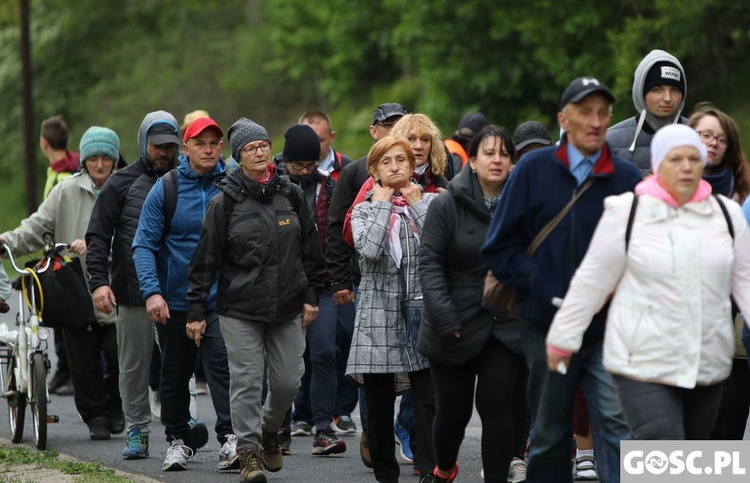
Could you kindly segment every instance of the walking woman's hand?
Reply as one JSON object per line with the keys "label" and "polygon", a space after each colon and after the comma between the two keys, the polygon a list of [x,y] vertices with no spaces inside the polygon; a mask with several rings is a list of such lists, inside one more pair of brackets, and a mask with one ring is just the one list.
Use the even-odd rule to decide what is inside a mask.
{"label": "walking woman's hand", "polygon": [[305,303],[302,310],[302,328],[305,329],[315,320],[318,314],[319,310],[318,306],[316,306]]}

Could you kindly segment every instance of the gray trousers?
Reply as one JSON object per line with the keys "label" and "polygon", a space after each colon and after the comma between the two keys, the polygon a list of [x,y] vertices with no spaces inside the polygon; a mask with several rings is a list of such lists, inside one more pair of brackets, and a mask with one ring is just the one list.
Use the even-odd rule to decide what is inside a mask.
{"label": "gray trousers", "polygon": [[[220,326],[227,350],[230,376],[230,410],[233,429],[238,439],[237,451],[260,449],[262,430],[275,433],[280,428],[287,410],[292,404],[304,370],[303,354],[305,349],[305,332],[301,327],[301,315],[289,320],[265,324],[219,315]],[[268,372],[268,393],[265,404],[261,409],[263,385],[263,372],[266,365]]]}
{"label": "gray trousers", "polygon": [[126,424],[127,431],[137,428],[142,432],[149,432],[149,425],[151,421],[151,415],[148,392],[149,373],[154,343],[154,323],[149,317],[144,306],[132,306],[118,305],[116,321],[119,369],[119,387]]}

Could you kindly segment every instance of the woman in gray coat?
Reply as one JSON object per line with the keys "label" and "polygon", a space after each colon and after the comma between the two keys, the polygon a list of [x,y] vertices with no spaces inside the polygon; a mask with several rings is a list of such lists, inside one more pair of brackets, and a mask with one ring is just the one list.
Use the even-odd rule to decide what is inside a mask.
{"label": "woman in gray coat", "polygon": [[432,444],[432,422],[434,414],[434,398],[427,360],[416,351],[416,340],[421,318],[422,294],[418,273],[419,242],[428,204],[435,195],[422,193],[421,187],[409,181],[416,165],[413,152],[405,139],[388,136],[378,141],[371,149],[367,158],[367,169],[377,184],[364,201],[353,209],[352,224],[355,247],[361,256],[362,278],[357,299],[357,314],[346,374],[365,388],[367,408],[369,448],[377,481],[398,482],[399,466],[394,455],[395,445],[392,428],[395,396],[411,387],[415,408],[415,422],[418,434],[425,435],[416,449],[414,461],[423,476],[429,475],[435,465]]}

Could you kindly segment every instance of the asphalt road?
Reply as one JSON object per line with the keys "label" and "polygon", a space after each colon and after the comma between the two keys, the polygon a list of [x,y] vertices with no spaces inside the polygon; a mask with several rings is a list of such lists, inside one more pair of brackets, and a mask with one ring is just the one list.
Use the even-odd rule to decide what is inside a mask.
{"label": "asphalt road", "polygon": [[[168,446],[164,437],[163,426],[157,421],[151,424],[150,459],[125,462],[119,453],[126,445],[126,435],[114,435],[109,441],[91,441],[88,436],[88,430],[75,409],[73,397],[52,395],[47,412],[59,416],[59,423],[49,425],[47,448],[70,455],[79,460],[90,461],[101,461],[104,466],[135,475],[144,476],[160,481],[173,482],[237,482],[240,472],[218,473],[218,456],[219,446],[214,434],[215,415],[208,395],[197,396],[198,418],[204,420],[209,428],[210,439],[208,444],[189,460],[188,471],[176,472],[162,472],[161,465]],[[288,482],[358,482],[375,481],[372,471],[362,464],[359,454],[359,442],[360,436],[359,432],[355,435],[343,437],[347,444],[347,451],[340,455],[324,457],[311,455],[313,437],[293,437],[292,455],[284,458],[284,467],[279,473],[267,473],[269,481]],[[461,470],[459,481],[481,481],[480,421],[475,413],[468,428],[459,458]],[[0,399],[0,438],[10,438],[6,403]],[[418,477],[412,475],[412,464],[401,464],[401,481],[417,483]],[[33,431],[30,412],[26,411],[26,426],[23,442],[33,446]],[[0,315],[0,322],[12,324],[17,303],[13,299],[11,313]],[[49,353],[53,369],[56,361],[51,339]],[[352,417],[359,426],[358,409]]]}

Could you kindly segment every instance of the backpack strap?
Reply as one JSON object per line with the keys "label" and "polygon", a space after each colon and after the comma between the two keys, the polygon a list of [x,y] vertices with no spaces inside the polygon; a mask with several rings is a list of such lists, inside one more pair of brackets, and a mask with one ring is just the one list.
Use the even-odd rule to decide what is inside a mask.
{"label": "backpack strap", "polygon": [[170,230],[171,223],[175,213],[176,209],[178,194],[178,179],[176,169],[172,169],[163,176],[162,179],[164,195],[164,211],[164,239]]}
{"label": "backpack strap", "polygon": [[734,233],[733,224],[725,204],[717,194],[712,194],[718,203],[723,214],[725,218],[730,236],[734,242]]}
{"label": "backpack strap", "polygon": [[625,236],[625,253],[629,252],[628,251],[629,245],[629,241],[631,236],[633,224],[637,208],[639,196],[638,194],[634,194],[634,196],[630,211],[626,229]]}
{"label": "backpack strap", "polygon": [[232,196],[227,195],[227,193],[223,193],[223,206],[225,217],[225,223],[228,231],[230,221],[232,214],[237,202]]}

